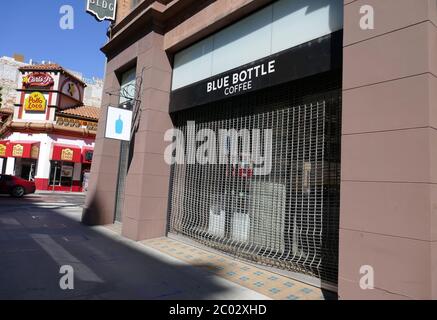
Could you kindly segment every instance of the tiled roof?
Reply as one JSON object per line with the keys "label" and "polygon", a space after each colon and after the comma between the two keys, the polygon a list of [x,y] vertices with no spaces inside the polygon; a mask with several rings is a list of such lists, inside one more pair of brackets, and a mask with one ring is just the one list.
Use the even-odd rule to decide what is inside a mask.
{"label": "tiled roof", "polygon": [[20,71],[58,71],[66,74],[71,77],[75,79],[84,85],[86,85],[83,81],[76,76],[71,73],[58,64],[53,63],[51,64],[46,64],[30,65],[24,66],[19,68]]}
{"label": "tiled roof", "polygon": [[77,107],[64,110],[60,111],[59,114],[68,116],[68,115],[85,118],[95,120],[99,120],[100,110],[100,108],[88,106],[79,106],[81,107]]}
{"label": "tiled roof", "polygon": [[19,68],[19,70],[26,71],[37,71],[41,70],[50,71],[60,71],[65,70],[58,64],[40,64],[38,65],[27,65]]}

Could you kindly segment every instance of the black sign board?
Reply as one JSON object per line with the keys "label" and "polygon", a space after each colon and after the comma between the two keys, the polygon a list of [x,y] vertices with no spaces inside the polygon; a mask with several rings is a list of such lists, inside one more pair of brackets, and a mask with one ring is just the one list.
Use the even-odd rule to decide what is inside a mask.
{"label": "black sign board", "polygon": [[268,87],[314,75],[332,70],[338,69],[342,67],[343,34],[342,30],[332,34],[306,43],[259,60],[207,79],[179,89],[175,90],[171,93],[170,110],[171,113],[223,99],[243,94]]}
{"label": "black sign board", "polygon": [[93,15],[97,20],[101,21],[106,20],[115,21],[116,15],[117,4],[117,0],[87,0],[87,9],[86,11]]}

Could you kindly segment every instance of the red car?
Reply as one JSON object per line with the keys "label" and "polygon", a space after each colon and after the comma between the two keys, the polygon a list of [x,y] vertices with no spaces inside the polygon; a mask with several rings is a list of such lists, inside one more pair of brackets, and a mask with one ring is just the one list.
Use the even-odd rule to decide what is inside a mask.
{"label": "red car", "polygon": [[28,181],[24,179],[17,177],[9,175],[0,175],[0,194],[9,194],[14,197],[19,198],[24,196],[25,194],[34,193],[36,189],[34,181]]}

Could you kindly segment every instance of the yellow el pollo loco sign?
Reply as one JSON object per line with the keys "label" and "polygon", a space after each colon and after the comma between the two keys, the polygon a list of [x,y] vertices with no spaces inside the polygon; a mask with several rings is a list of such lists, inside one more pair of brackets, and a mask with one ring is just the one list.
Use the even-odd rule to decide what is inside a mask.
{"label": "yellow el pollo loco sign", "polygon": [[47,104],[46,100],[44,96],[44,95],[39,92],[34,92],[29,95],[25,101],[25,103],[24,107],[25,111],[34,112],[45,112]]}
{"label": "yellow el pollo loco sign", "polygon": [[5,157],[6,155],[6,145],[2,144],[0,144],[0,157]]}
{"label": "yellow el pollo loco sign", "polygon": [[24,148],[23,145],[19,144],[18,144],[13,147],[12,156],[15,157],[23,157],[24,152]]}
{"label": "yellow el pollo loco sign", "polygon": [[69,149],[63,149],[61,153],[61,160],[66,161],[71,161],[73,160],[73,156],[74,154],[73,150]]}

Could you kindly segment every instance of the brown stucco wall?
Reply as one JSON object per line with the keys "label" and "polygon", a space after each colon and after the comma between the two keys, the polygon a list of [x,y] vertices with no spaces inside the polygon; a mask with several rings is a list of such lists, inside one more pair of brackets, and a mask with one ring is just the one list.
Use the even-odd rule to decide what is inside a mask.
{"label": "brown stucco wall", "polygon": [[[367,0],[345,1],[343,118],[340,247],[339,294],[341,298],[350,299],[372,298],[379,299],[435,298],[436,274],[431,264],[433,258],[435,267],[436,209],[435,184],[437,180],[436,171],[437,121],[435,112],[437,83],[436,50],[437,29],[435,23],[436,2],[425,0]],[[359,8],[367,3],[375,8],[375,30],[363,31],[359,26]],[[359,270],[362,265],[371,265],[375,271],[375,290],[361,290],[359,283],[361,277]]]}
{"label": "brown stucco wall", "polygon": [[222,28],[231,24],[236,21],[273,1],[274,0],[221,0],[217,1],[210,1],[211,3],[185,21],[183,21],[165,33],[164,50],[174,52],[209,35]]}
{"label": "brown stucco wall", "polygon": [[149,34],[139,42],[136,51],[138,76],[143,71],[143,83],[141,97],[141,121],[135,139],[134,155],[126,181],[125,197],[123,213],[123,235],[131,239],[140,240],[153,238],[165,235],[167,218],[167,208],[170,170],[164,159],[164,152],[167,145],[164,140],[164,133],[173,126],[168,113],[170,87],[171,83],[171,66],[167,56],[163,50],[163,36],[153,32]]}

